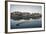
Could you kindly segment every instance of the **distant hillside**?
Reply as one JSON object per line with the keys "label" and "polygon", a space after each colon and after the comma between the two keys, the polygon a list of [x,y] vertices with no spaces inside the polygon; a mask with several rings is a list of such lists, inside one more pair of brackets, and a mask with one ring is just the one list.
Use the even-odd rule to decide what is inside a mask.
{"label": "distant hillside", "polygon": [[43,16],[39,13],[33,13],[31,14],[27,12],[26,13],[22,12],[14,12],[12,13],[11,14],[11,19],[18,20],[22,19],[29,20],[30,18],[34,19],[38,19],[42,17]]}

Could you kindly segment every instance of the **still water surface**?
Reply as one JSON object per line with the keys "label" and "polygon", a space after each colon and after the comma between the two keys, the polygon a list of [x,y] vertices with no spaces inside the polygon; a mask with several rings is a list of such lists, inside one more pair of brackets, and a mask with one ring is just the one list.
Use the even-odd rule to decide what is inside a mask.
{"label": "still water surface", "polygon": [[9,28],[13,29],[17,29],[26,28],[38,28],[42,27],[42,19],[41,18],[39,19],[35,19],[25,20],[21,19],[23,20],[15,20],[11,19],[10,21],[10,25],[11,27]]}

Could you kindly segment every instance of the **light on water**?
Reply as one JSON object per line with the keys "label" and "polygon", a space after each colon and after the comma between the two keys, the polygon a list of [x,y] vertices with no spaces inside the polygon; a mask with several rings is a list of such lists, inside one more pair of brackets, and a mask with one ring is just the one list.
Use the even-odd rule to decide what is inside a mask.
{"label": "light on water", "polygon": [[41,19],[36,19],[24,20],[25,19],[19,20],[12,20],[11,18],[11,29],[15,29],[24,28],[37,28],[42,27],[42,19],[40,18]]}

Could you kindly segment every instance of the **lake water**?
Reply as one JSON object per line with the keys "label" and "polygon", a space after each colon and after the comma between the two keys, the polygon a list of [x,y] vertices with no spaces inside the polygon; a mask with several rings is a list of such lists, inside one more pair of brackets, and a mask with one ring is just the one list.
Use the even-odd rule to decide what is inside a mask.
{"label": "lake water", "polygon": [[39,19],[35,19],[25,20],[21,19],[23,20],[17,20],[19,21],[11,19],[10,21],[10,25],[11,27],[9,28],[13,29],[17,29],[26,28],[38,28],[42,27],[42,19],[41,18]]}

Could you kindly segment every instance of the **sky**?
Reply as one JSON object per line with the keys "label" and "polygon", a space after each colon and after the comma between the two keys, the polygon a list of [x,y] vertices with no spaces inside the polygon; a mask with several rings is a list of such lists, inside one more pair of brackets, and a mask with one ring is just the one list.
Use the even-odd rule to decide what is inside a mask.
{"label": "sky", "polygon": [[19,5],[11,4],[10,7],[10,12],[16,12],[14,11],[24,12],[35,13],[42,13],[42,6],[38,6],[30,5]]}

